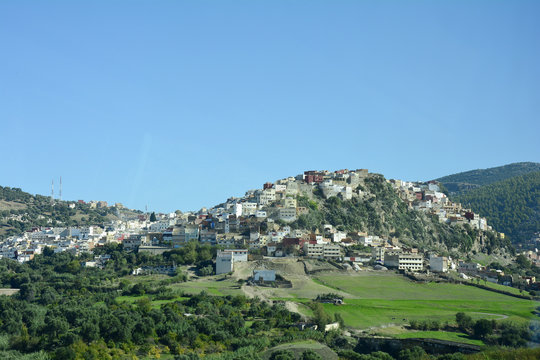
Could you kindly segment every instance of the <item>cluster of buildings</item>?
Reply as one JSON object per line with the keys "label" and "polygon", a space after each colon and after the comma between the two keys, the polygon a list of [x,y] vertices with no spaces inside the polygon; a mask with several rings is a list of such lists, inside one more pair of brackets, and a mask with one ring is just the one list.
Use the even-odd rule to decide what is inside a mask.
{"label": "cluster of buildings", "polygon": [[[95,247],[104,245],[108,243],[122,243],[126,249],[134,249],[139,246],[157,244],[157,239],[150,230],[152,224],[147,220],[147,216],[136,216],[130,219],[114,221],[104,225],[61,227],[37,227],[18,235],[8,237],[0,241],[0,258],[7,258],[23,262],[30,260],[37,254],[41,254],[46,246],[56,252],[62,252],[67,251],[77,255],[83,252],[91,252]],[[167,219],[172,227],[176,222],[175,214],[162,215],[163,221]]]}
{"label": "cluster of buildings", "polygon": [[[363,199],[374,195],[364,190],[365,179],[372,175],[365,169],[354,170],[322,171],[307,171],[297,176],[263,184],[262,188],[247,191],[244,196],[228,198],[226,202],[209,209],[204,208],[197,212],[156,214],[155,221],[149,221],[149,215],[139,215],[97,226],[36,228],[22,234],[0,241],[0,257],[15,259],[21,262],[28,261],[48,247],[57,252],[70,251],[75,254],[92,251],[95,247],[114,242],[123,244],[124,249],[142,251],[159,254],[172,248],[178,248],[191,241],[218,246],[228,250],[219,251],[216,261],[216,273],[227,273],[234,270],[234,262],[247,261],[248,252],[268,256],[303,256],[353,264],[356,268],[368,262],[408,271],[422,271],[429,265],[430,271],[443,272],[454,270],[467,274],[451,259],[430,254],[428,258],[416,250],[400,248],[397,239],[388,239],[364,232],[343,232],[328,224],[322,231],[294,228],[289,225],[318,204],[312,200],[315,193],[326,198],[337,196],[345,200],[357,197]],[[439,217],[440,221],[454,225],[467,224],[480,230],[491,230],[485,219],[456,203],[452,203],[435,182],[423,183],[388,180],[400,197],[412,209],[428,212]],[[157,269],[139,269],[140,274],[151,271],[160,273],[175,272],[170,268]],[[106,202],[91,202],[92,207],[107,206]],[[362,245],[363,251],[352,250],[354,245]],[[115,204],[118,209],[122,204]]]}
{"label": "cluster of buildings", "polygon": [[449,199],[440,189],[439,185],[434,180],[426,183],[414,182],[410,182],[399,180],[389,180],[393,187],[398,193],[401,199],[407,203],[409,207],[415,210],[427,212],[438,217],[440,221],[453,225],[460,225],[469,224],[470,226],[479,230],[492,230],[492,227],[488,225],[486,219],[481,217],[470,209],[465,208],[459,203],[452,203]]}

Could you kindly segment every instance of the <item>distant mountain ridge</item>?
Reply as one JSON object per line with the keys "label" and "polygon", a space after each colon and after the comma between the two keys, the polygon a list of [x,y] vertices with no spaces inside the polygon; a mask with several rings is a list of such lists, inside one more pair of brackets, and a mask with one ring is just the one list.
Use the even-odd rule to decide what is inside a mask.
{"label": "distant mountain ridge", "polygon": [[531,240],[540,230],[540,163],[530,162],[520,162],[492,168],[474,170],[446,176],[436,179],[449,191],[450,199],[457,202],[487,218],[488,222],[498,231],[506,234],[515,245],[528,245],[533,246]]}
{"label": "distant mountain ridge", "polygon": [[517,176],[528,174],[528,173],[540,171],[540,163],[532,162],[520,162],[492,168],[472,170],[442,177],[434,180],[443,184],[451,195],[462,194],[473,189],[511,178]]}
{"label": "distant mountain ridge", "polygon": [[474,189],[458,195],[452,196],[454,200],[487,218],[489,223],[498,231],[505,233],[515,244],[524,244],[530,241],[536,233],[540,231],[540,171],[530,173],[513,177]]}

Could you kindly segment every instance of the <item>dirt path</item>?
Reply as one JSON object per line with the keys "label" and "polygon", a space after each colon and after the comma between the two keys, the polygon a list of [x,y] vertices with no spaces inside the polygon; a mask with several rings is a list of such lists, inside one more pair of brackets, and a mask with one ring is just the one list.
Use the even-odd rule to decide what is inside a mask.
{"label": "dirt path", "polygon": [[299,314],[303,316],[301,312],[300,312],[297,304],[291,301],[287,301],[286,303],[285,301],[285,306],[290,312],[294,312]]}
{"label": "dirt path", "polygon": [[263,301],[267,302],[271,304],[273,303],[269,295],[271,294],[267,293],[268,289],[266,288],[259,288],[258,286],[254,286],[242,285],[241,289],[247,297],[248,297],[252,298],[257,297]]}
{"label": "dirt path", "polygon": [[492,313],[474,312],[471,313],[476,314],[477,314],[493,316],[497,316],[500,318],[495,320],[500,320],[507,319],[508,317],[508,315]]}

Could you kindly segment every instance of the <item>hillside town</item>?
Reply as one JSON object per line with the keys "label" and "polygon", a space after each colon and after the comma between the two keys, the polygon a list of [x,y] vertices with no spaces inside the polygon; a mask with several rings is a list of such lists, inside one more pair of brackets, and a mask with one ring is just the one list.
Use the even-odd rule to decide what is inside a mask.
{"label": "hillside town", "polygon": [[[366,266],[374,266],[379,269],[393,268],[404,271],[445,273],[451,271],[457,272],[462,278],[479,277],[487,281],[511,286],[515,280],[500,270],[491,270],[477,263],[411,247],[401,244],[397,238],[361,231],[349,232],[326,223],[322,231],[291,226],[299,217],[318,205],[313,200],[314,192],[326,200],[335,196],[347,201],[355,198],[364,200],[375,195],[365,190],[362,185],[364,180],[371,175],[366,168],[354,170],[322,171],[307,171],[299,175],[264,184],[261,189],[248,190],[243,197],[229,199],[225,202],[209,209],[204,208],[196,212],[157,214],[137,214],[107,223],[81,227],[37,227],[20,235],[8,237],[0,243],[0,256],[22,262],[28,261],[48,247],[55,252],[71,252],[76,255],[110,243],[122,244],[124,250],[159,254],[175,248],[179,248],[192,241],[219,247],[216,260],[215,274],[234,272],[234,263],[262,257],[305,257],[322,259],[340,264],[353,271],[359,271]],[[460,204],[451,202],[436,182],[409,182],[398,180],[386,180],[410,210],[425,212],[452,226],[465,226],[484,231],[492,231],[486,220]],[[87,266],[103,266],[108,258],[96,257],[93,261],[83,264]],[[540,260],[535,251],[526,255],[533,263],[540,265]],[[535,278],[523,279],[530,287],[539,287]],[[90,203],[93,207],[107,207],[107,202],[95,201]],[[166,273],[172,271],[168,264],[158,271]],[[122,204],[114,204],[119,209]]]}

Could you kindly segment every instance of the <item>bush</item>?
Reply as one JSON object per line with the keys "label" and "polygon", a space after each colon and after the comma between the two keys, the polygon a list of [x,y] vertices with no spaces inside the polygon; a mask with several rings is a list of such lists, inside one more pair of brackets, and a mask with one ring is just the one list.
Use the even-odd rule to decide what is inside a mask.
{"label": "bush", "polygon": [[209,276],[214,274],[214,270],[212,265],[208,265],[197,270],[197,275],[202,276]]}
{"label": "bush", "polygon": [[479,339],[483,339],[487,336],[493,333],[493,325],[492,321],[484,319],[480,319],[474,324],[473,331],[474,337]]}
{"label": "bush", "polygon": [[279,350],[273,352],[270,357],[270,360],[294,360],[296,359],[293,352],[289,350]]}
{"label": "bush", "polygon": [[318,354],[312,350],[307,350],[302,353],[301,360],[322,360],[322,357]]}
{"label": "bush", "polygon": [[521,326],[514,323],[509,322],[505,322],[500,325],[501,331],[501,335],[499,341],[501,345],[515,347],[526,346],[527,342],[531,337],[529,329],[524,326]]}
{"label": "bush", "polygon": [[459,328],[464,332],[469,332],[473,325],[473,321],[471,317],[462,312],[460,312],[456,314],[456,322]]}
{"label": "bush", "polygon": [[398,359],[401,360],[417,360],[421,359],[426,356],[426,352],[420,347],[416,346],[409,349],[405,349],[399,352]]}

